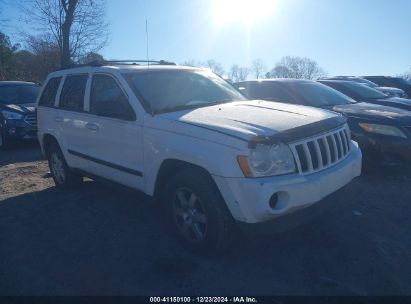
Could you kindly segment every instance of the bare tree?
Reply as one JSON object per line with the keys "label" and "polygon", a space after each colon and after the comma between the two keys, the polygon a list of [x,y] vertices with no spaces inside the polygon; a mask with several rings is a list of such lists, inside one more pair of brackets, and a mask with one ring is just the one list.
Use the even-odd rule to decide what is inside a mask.
{"label": "bare tree", "polygon": [[50,72],[54,71],[59,68],[61,63],[61,59],[60,50],[57,44],[55,44],[53,40],[45,36],[41,38],[32,36],[27,39],[27,51],[34,55],[32,62],[29,66],[22,63],[21,68],[25,73],[29,75],[33,75],[32,79],[40,82],[44,80]]}
{"label": "bare tree", "polygon": [[257,59],[252,62],[251,69],[253,72],[256,79],[260,79],[261,78],[265,75],[267,68],[264,62],[261,59]]}
{"label": "bare tree", "polygon": [[326,75],[324,71],[319,65],[318,63],[311,59],[306,57],[294,57],[288,56],[282,58],[270,72],[271,77],[280,78],[287,78],[306,79],[313,80],[317,79]]}
{"label": "bare tree", "polygon": [[248,77],[250,73],[250,68],[246,67],[240,67],[238,71],[238,81],[245,81]]}
{"label": "bare tree", "polygon": [[212,71],[220,76],[223,76],[225,72],[223,67],[221,63],[218,62],[213,59],[209,59],[211,60],[207,60],[204,64],[202,64],[203,66],[208,68]]}
{"label": "bare tree", "polygon": [[230,79],[234,82],[238,82],[239,67],[236,63],[235,65],[232,65],[229,72],[229,75],[228,75]]}
{"label": "bare tree", "polygon": [[409,81],[411,81],[411,68],[409,71],[403,74],[398,75],[398,76],[403,78]]}
{"label": "bare tree", "polygon": [[195,60],[187,60],[182,63],[183,66],[198,67],[202,67],[203,65],[203,64]]}
{"label": "bare tree", "polygon": [[52,38],[54,44],[58,46],[61,56],[61,67],[68,67],[72,62],[76,62],[90,52],[97,52],[107,43],[108,35],[108,25],[105,21],[105,0],[28,0],[22,3],[26,22],[35,26],[32,30],[38,33],[45,34]]}
{"label": "bare tree", "polygon": [[239,66],[235,64],[230,69],[229,77],[231,78],[233,82],[237,82],[246,80],[250,72],[250,69],[247,67],[239,67]]}

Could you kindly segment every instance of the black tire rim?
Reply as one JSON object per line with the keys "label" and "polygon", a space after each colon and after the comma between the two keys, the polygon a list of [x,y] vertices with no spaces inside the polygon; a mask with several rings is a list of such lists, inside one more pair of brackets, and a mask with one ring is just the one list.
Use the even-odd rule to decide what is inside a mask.
{"label": "black tire rim", "polygon": [[204,207],[197,195],[191,190],[187,188],[180,188],[174,194],[172,202],[172,210],[174,221],[181,235],[188,241],[194,243],[198,243],[204,240],[207,234],[208,222]]}

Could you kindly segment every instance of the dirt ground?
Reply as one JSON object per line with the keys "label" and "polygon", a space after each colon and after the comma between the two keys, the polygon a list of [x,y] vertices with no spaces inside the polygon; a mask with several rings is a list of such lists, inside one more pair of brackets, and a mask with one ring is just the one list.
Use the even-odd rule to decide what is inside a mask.
{"label": "dirt ground", "polygon": [[299,228],[275,236],[243,235],[227,254],[219,257],[207,258],[193,255],[183,250],[162,222],[157,210],[141,194],[112,187],[88,180],[80,190],[62,191],[56,189],[49,175],[46,162],[42,160],[39,148],[35,145],[23,145],[0,153],[0,295],[241,295],[411,295],[411,178],[404,174],[383,172],[362,176],[338,193],[338,198],[333,201],[336,209]]}

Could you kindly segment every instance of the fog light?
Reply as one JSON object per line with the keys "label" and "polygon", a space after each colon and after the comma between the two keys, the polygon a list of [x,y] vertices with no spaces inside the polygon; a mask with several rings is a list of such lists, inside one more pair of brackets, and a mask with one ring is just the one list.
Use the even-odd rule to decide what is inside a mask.
{"label": "fog light", "polygon": [[12,129],[9,129],[8,133],[11,135],[15,135],[16,133],[16,129],[14,128],[10,128]]}
{"label": "fog light", "polygon": [[278,193],[274,193],[271,197],[269,201],[269,204],[272,209],[275,209],[277,207],[278,201]]}

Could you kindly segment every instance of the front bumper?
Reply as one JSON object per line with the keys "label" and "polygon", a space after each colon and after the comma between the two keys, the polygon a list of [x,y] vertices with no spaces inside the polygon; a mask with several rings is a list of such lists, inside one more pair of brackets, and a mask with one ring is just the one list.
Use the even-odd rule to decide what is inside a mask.
{"label": "front bumper", "polygon": [[[354,178],[361,174],[361,164],[362,156],[357,144],[353,143],[352,150],[347,158],[335,165],[322,171],[308,175],[290,175],[251,179],[249,178],[226,178],[218,176],[213,176],[232,215],[238,221],[246,223],[256,223],[266,221],[277,218],[307,207],[319,201],[325,197],[346,185]],[[277,203],[274,208],[270,207],[270,200],[274,194],[277,194]]]}
{"label": "front bumper", "polygon": [[37,126],[35,125],[30,124],[23,120],[18,120],[14,121],[12,120],[8,120],[3,127],[3,128],[2,132],[5,137],[7,141],[13,141],[36,139],[37,137]]}
{"label": "front bumper", "polygon": [[364,154],[364,160],[369,160],[378,163],[382,165],[394,165],[400,163],[411,163],[411,138],[401,138],[379,135],[359,134],[355,134],[355,139],[359,144]]}

